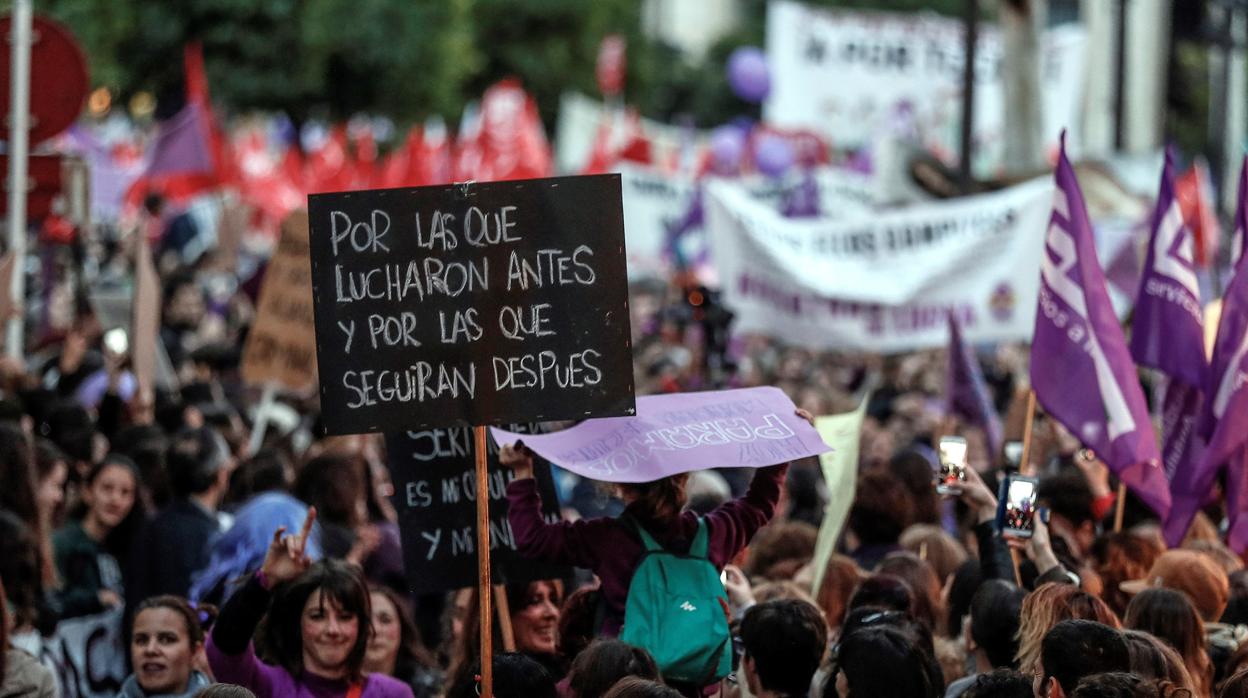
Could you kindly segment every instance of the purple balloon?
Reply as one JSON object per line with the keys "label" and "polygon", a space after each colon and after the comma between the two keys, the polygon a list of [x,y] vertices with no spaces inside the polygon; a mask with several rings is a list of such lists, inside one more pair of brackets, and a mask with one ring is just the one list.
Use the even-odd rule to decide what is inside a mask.
{"label": "purple balloon", "polygon": [[755,141],[754,155],[755,165],[758,171],[768,176],[775,177],[781,176],[794,164],[795,158],[793,148],[787,140],[774,134],[765,134]]}
{"label": "purple balloon", "polygon": [[761,102],[769,93],[770,81],[766,56],[762,50],[756,47],[742,47],[737,49],[730,55],[727,66],[727,78],[734,93],[743,100],[754,103]]}
{"label": "purple balloon", "polygon": [[745,151],[744,135],[739,129],[729,126],[720,126],[713,131],[710,138],[711,166],[716,173],[726,175],[737,174],[740,170],[741,161]]}

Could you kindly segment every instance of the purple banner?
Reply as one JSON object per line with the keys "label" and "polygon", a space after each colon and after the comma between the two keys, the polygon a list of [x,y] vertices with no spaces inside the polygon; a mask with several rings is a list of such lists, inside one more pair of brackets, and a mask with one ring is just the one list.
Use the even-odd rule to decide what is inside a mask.
{"label": "purple banner", "polygon": [[762,387],[732,390],[638,397],[636,416],[588,420],[566,430],[545,435],[517,434],[492,427],[493,438],[500,444],[511,444],[519,440],[548,461],[584,477],[609,482],[649,482],[680,473],[711,468],[762,467],[820,454],[830,450],[812,426],[796,415],[794,403],[777,387]]}
{"label": "purple banner", "polygon": [[1003,444],[1003,426],[990,394],[978,360],[972,348],[968,347],[963,339],[960,324],[955,314],[949,313],[950,338],[946,382],[946,394],[949,412],[968,423],[979,427],[984,431],[993,456],[1000,454]]}
{"label": "purple banner", "polygon": [[1136,370],[1108,296],[1104,275],[1097,261],[1090,222],[1076,177],[1063,145],[1055,174],[1057,189],[1041,262],[1041,283],[1031,355],[1031,380],[1036,396],[1045,409],[1086,446],[1092,449],[1128,487],[1163,518],[1170,509],[1170,492]]}

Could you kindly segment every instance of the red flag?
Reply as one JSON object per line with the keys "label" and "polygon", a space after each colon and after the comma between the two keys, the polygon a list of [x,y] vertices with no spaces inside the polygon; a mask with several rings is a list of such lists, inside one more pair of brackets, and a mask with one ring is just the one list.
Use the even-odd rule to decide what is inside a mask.
{"label": "red flag", "polygon": [[408,178],[411,186],[419,186],[443,184],[452,182],[452,149],[445,124],[437,117],[427,120],[423,128],[420,141],[415,144],[415,149],[410,156]]}
{"label": "red flag", "polygon": [[1195,244],[1194,256],[1197,266],[1207,268],[1215,257],[1221,236],[1215,208],[1212,204],[1212,194],[1206,164],[1198,161],[1175,180],[1175,196],[1179,203],[1184,221],[1194,234]]}
{"label": "red flag", "polygon": [[479,114],[465,119],[465,127],[461,129],[460,147],[456,158],[455,179],[493,181],[545,177],[550,175],[552,168],[552,156],[534,101],[513,78],[494,84],[484,94]]}
{"label": "red flag", "polygon": [[605,115],[598,127],[588,162],[582,170],[581,175],[603,174],[610,171],[618,159],[617,154],[612,143],[612,125],[610,117]]}
{"label": "red flag", "polygon": [[599,48],[596,65],[596,77],[599,89],[606,96],[616,96],[623,90],[626,68],[626,43],[624,38],[617,34],[612,34],[603,38]]}
{"label": "red flag", "polygon": [[354,173],[348,158],[347,137],[344,127],[340,125],[334,128],[324,143],[308,157],[306,179],[308,193],[347,190],[351,188]]}

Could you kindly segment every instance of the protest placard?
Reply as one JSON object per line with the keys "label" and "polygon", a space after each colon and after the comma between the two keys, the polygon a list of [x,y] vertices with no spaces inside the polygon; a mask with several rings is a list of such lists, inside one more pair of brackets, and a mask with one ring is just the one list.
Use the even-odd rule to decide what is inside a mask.
{"label": "protest placard", "polygon": [[[404,553],[404,565],[410,590],[417,593],[443,591],[472,586],[477,583],[475,450],[472,429],[464,426],[387,434],[388,465],[395,490],[392,500],[397,511]],[[517,555],[508,516],[505,486],[514,478],[511,471],[499,465],[497,445],[491,440],[488,449],[489,526],[491,533],[491,568],[494,584],[560,578],[569,570],[563,567],[526,560]],[[560,509],[548,462],[537,457],[533,465],[546,521],[559,521]],[[518,433],[540,433],[536,424],[518,424],[507,427]]]}
{"label": "protest placard", "polygon": [[328,433],[338,434],[448,426],[461,420],[473,425],[633,414],[634,404],[620,180],[618,174],[313,195],[309,197],[314,308],[323,415]]}
{"label": "protest placard", "polygon": [[[868,398],[864,396],[859,405],[853,412],[816,418],[815,426],[820,436],[832,449],[820,456],[820,463],[825,483],[829,494],[817,538],[812,564],[814,575],[812,590],[818,595],[826,570],[827,563],[834,550],[848,516],[856,491],[861,434]],[[871,391],[864,391],[868,397]]]}
{"label": "protest placard", "polygon": [[496,441],[509,444],[518,440],[554,464],[591,479],[629,483],[654,481],[673,474],[715,467],[762,467],[816,455],[829,450],[813,427],[795,414],[796,406],[780,389],[769,386],[743,389],[647,396],[637,399],[637,416],[590,420],[560,432],[528,436],[496,428],[490,429]]}
{"label": "protest placard", "polygon": [[116,695],[126,676],[126,645],[122,631],[123,609],[118,607],[97,614],[62,620],[57,623],[55,634],[44,639],[40,654],[40,663],[52,670],[59,688],[58,695],[64,698],[110,698]]}
{"label": "protest placard", "polygon": [[313,385],[317,377],[315,336],[312,303],[311,272],[308,253],[309,245],[308,215],[306,211],[292,212],[283,222],[278,242],[267,268],[257,307],[257,314],[242,355],[241,368],[243,379],[252,384],[278,384],[292,391],[305,390]]}

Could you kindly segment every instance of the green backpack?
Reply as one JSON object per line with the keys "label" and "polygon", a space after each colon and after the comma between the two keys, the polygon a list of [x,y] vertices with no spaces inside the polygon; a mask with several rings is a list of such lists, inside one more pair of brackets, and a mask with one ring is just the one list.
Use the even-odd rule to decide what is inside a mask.
{"label": "green backpack", "polygon": [[726,610],[726,593],[716,570],[708,558],[708,530],[704,520],[699,520],[697,533],[686,556],[665,551],[640,525],[634,525],[645,547],[645,552],[632,578],[627,595],[624,623],[620,636],[621,641],[644,648],[652,655],[664,679],[690,683],[699,686],[708,685],[728,675],[731,670],[731,638]]}

